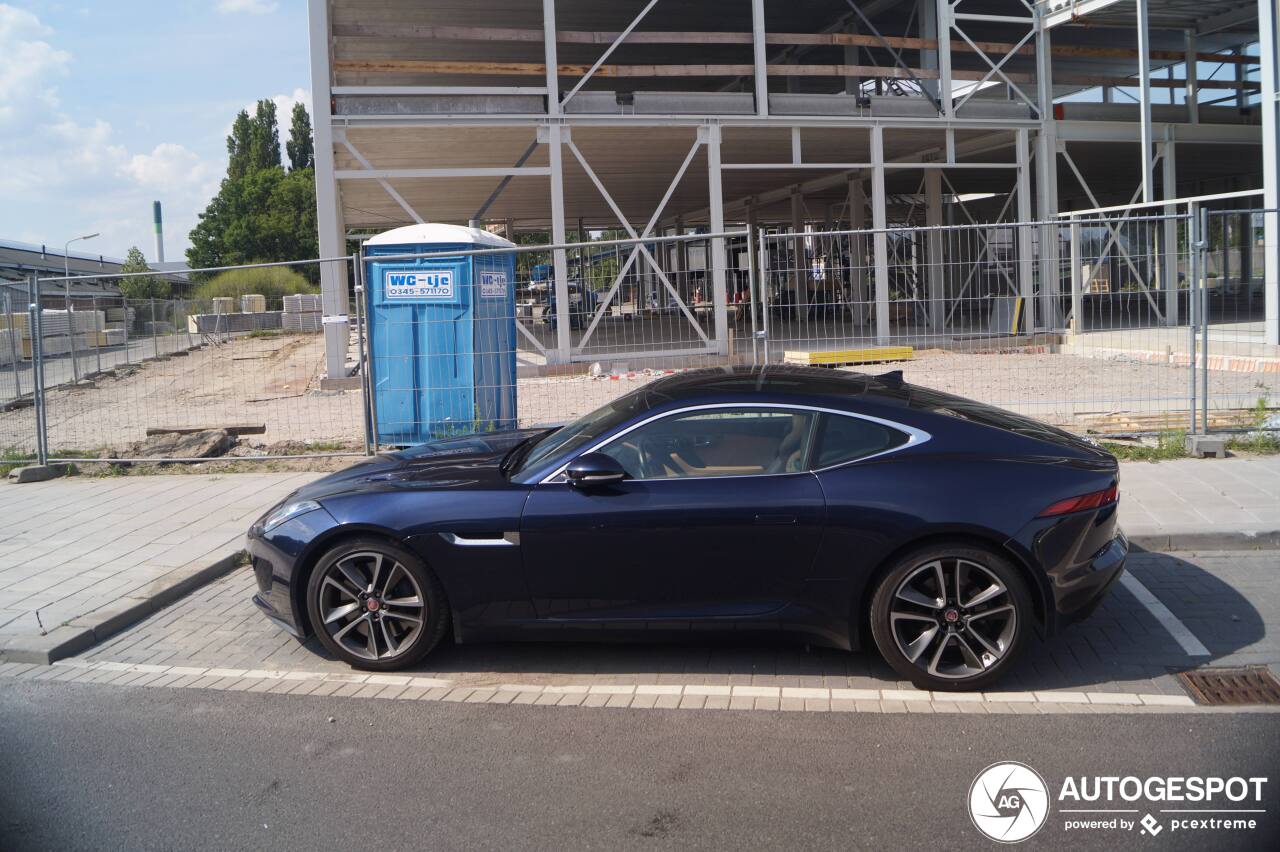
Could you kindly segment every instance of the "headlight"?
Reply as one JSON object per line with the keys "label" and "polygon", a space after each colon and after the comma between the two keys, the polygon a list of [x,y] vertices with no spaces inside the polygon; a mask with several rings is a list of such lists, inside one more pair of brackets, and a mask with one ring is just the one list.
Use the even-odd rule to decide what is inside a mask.
{"label": "headlight", "polygon": [[268,513],[262,520],[262,531],[266,533],[292,519],[306,513],[322,508],[317,502],[310,500],[293,500],[285,502]]}

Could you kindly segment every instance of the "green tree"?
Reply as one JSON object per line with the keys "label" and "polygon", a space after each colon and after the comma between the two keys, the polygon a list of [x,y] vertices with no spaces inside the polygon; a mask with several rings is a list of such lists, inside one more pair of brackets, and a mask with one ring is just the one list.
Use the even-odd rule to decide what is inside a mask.
{"label": "green tree", "polygon": [[269,99],[258,100],[250,140],[250,169],[263,169],[281,166],[281,154],[276,107],[274,102]]}
{"label": "green tree", "polygon": [[[295,169],[287,173],[281,165],[275,104],[268,100],[259,101],[254,116],[241,112],[228,139],[229,160],[227,176],[190,234],[191,247],[187,251],[188,263],[194,268],[312,259],[318,254],[315,200],[314,171],[311,167],[297,168],[303,159],[295,160]],[[300,270],[312,281],[318,280],[318,270],[313,266]],[[298,115],[294,113],[294,136],[298,137]],[[295,152],[291,139],[291,160]]]}
{"label": "green tree", "polygon": [[286,150],[290,163],[291,169],[295,171],[314,168],[314,152],[311,121],[306,109],[302,103],[296,103],[293,108],[291,119],[290,137],[286,145]]}
{"label": "green tree", "polygon": [[241,110],[234,120],[231,133],[227,138],[228,158],[228,176],[235,178],[241,177],[250,170],[250,151],[253,132],[253,123],[246,110]]}
{"label": "green tree", "polygon": [[[166,279],[150,276],[139,276],[119,279],[118,289],[129,300],[145,299],[163,299],[170,295],[171,285]],[[124,273],[138,273],[151,271],[142,251],[135,246],[130,248],[120,270]]]}

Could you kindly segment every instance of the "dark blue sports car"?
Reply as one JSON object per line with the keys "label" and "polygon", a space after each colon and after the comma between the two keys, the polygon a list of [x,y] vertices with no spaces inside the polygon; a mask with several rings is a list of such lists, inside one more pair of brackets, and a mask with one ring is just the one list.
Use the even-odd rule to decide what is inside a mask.
{"label": "dark blue sports car", "polygon": [[1033,634],[1046,635],[1091,612],[1122,570],[1128,544],[1117,527],[1117,460],[1083,439],[1016,414],[903,382],[899,372],[877,377],[807,367],[701,369],[657,380],[559,429],[510,432],[438,441],[372,459],[303,487],[259,519],[248,534],[259,590],[254,600],[265,614],[300,639],[314,633],[332,653],[360,669],[389,670],[414,664],[451,632],[456,642],[501,637],[576,638],[686,636],[691,628],[792,634],[804,641],[851,649],[871,639],[891,666],[924,689],[978,689],[1000,678]]}

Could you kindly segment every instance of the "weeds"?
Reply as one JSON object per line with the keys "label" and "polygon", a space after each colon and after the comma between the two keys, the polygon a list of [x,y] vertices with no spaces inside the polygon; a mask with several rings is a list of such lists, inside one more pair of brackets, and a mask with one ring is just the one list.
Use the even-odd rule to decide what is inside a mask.
{"label": "weeds", "polygon": [[1102,447],[1122,461],[1160,461],[1187,458],[1186,443],[1186,430],[1172,430],[1159,433],[1155,445],[1138,445],[1113,442],[1102,442]]}

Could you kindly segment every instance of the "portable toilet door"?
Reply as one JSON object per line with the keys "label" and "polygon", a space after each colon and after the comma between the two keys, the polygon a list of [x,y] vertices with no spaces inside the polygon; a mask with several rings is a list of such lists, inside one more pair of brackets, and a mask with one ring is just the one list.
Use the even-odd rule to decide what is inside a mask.
{"label": "portable toilet door", "polygon": [[[514,248],[514,244],[487,231],[446,224],[422,224],[396,229],[368,240],[364,246],[370,346],[370,375],[378,443],[408,445],[456,435],[516,428],[516,385],[514,253],[471,255],[455,253],[479,249]],[[380,260],[383,256],[429,254],[420,258]]]}

